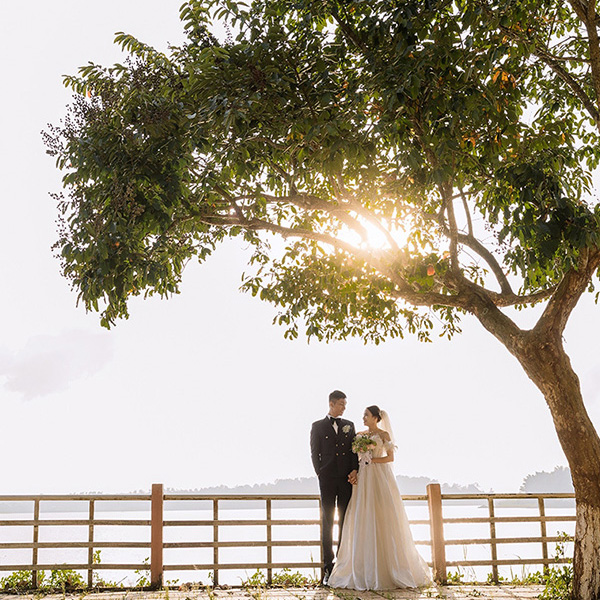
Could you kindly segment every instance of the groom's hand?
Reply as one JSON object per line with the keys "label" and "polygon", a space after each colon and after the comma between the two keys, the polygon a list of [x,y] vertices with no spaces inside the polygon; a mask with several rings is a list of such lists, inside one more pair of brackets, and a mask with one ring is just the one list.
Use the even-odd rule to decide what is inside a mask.
{"label": "groom's hand", "polygon": [[354,470],[350,472],[348,476],[348,480],[352,485],[356,485],[358,480],[357,476],[357,472],[358,471]]}

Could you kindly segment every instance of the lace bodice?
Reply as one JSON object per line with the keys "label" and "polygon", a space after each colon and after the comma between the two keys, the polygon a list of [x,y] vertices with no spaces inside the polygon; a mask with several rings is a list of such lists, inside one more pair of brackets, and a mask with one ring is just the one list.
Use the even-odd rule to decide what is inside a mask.
{"label": "lace bodice", "polygon": [[387,455],[388,452],[393,452],[397,447],[390,441],[384,441],[379,434],[372,434],[371,436],[376,443],[376,446],[371,452],[372,457],[377,458]]}

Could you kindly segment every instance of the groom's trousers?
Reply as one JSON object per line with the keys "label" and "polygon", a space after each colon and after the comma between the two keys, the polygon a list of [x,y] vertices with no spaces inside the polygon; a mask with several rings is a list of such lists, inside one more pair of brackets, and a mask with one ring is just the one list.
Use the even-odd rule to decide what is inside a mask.
{"label": "groom's trousers", "polygon": [[324,570],[329,573],[333,566],[334,558],[333,547],[333,531],[335,508],[337,503],[339,526],[339,533],[338,548],[342,530],[345,513],[352,494],[352,485],[348,482],[347,477],[334,477],[320,476],[319,481],[321,500],[321,513],[323,530],[322,537],[323,559]]}

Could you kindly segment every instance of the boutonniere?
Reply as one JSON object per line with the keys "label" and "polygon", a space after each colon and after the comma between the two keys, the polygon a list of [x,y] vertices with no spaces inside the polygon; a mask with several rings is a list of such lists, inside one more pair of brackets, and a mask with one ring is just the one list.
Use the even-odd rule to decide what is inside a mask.
{"label": "boutonniere", "polygon": [[346,435],[351,430],[351,426],[349,425],[345,425],[342,429],[342,430]]}

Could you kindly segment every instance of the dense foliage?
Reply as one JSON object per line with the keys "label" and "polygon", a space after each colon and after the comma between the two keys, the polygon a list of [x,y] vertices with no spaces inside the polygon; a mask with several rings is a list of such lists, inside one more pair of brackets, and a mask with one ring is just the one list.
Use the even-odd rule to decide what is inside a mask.
{"label": "dense foliage", "polygon": [[[192,256],[204,260],[227,236],[241,236],[255,248],[243,287],[280,307],[279,321],[293,338],[304,321],[308,335],[327,340],[355,335],[376,342],[411,330],[426,340],[436,320],[448,336],[456,331],[459,312],[474,310],[474,296],[483,296],[497,306],[525,305],[550,296],[568,269],[577,268],[583,250],[599,245],[600,211],[590,192],[590,170],[597,166],[599,144],[588,45],[581,35],[581,20],[567,4],[550,1],[511,0],[291,1],[256,0],[248,7],[239,2],[190,0],[180,8],[187,36],[185,44],[162,53],[123,33],[116,40],[129,55],[125,62],[108,68],[90,64],[65,81],[77,93],[64,123],[46,133],[48,147],[63,171],[67,195],[57,197],[63,224],[57,244],[65,271],[88,309],[103,310],[104,326],[127,314],[128,297],[142,293],[167,295],[177,291],[184,265]],[[219,41],[213,32],[214,18],[226,23],[232,33]]]}

